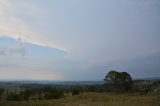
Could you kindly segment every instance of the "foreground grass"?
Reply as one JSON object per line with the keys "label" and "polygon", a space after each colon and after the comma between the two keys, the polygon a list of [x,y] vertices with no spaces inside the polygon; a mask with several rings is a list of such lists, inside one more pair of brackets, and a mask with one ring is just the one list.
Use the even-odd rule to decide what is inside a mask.
{"label": "foreground grass", "polygon": [[22,101],[16,102],[18,101],[0,101],[0,106],[160,106],[160,95],[134,95],[122,94],[104,93],[84,93],[78,96],[68,96],[64,98],[55,100],[38,100]]}

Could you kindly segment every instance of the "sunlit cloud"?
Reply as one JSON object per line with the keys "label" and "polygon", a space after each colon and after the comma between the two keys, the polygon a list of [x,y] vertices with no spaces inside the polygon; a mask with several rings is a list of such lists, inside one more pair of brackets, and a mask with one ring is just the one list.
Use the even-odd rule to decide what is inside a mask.
{"label": "sunlit cloud", "polygon": [[[42,46],[54,48],[56,48],[64,51],[65,49],[61,47],[58,47],[58,45],[51,43],[50,43],[46,41],[41,37],[40,38],[40,33],[34,31],[30,25],[28,25],[26,20],[24,20],[16,15],[16,12],[20,10],[17,10],[22,8],[16,8],[14,2],[13,2],[9,0],[1,0],[0,3],[0,32],[0,36],[5,36],[10,37],[16,39],[18,39],[20,37],[26,42],[39,45]],[[34,10],[38,8],[31,6],[23,3],[21,7],[28,9],[27,11],[35,11],[39,12],[42,10]],[[30,17],[34,18],[35,15],[33,14],[32,13]],[[27,7],[28,6],[30,7]]]}

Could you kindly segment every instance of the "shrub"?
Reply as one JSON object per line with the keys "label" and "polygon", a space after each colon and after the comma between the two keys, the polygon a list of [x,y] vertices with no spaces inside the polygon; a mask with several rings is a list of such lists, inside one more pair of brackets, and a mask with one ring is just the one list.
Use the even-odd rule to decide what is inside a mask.
{"label": "shrub", "polygon": [[73,87],[72,86],[71,91],[72,95],[79,95],[81,92],[82,90],[83,89],[77,86]]}

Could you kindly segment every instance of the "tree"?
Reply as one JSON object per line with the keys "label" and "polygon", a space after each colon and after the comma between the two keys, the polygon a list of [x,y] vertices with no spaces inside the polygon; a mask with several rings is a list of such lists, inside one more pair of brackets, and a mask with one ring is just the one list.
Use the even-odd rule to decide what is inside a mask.
{"label": "tree", "polygon": [[132,87],[133,82],[131,76],[126,72],[118,72],[114,70],[112,70],[106,75],[104,80],[108,82],[106,83],[108,83],[113,87],[115,92],[122,91],[127,91],[131,89]]}
{"label": "tree", "polygon": [[78,86],[75,86],[70,89],[70,90],[73,96],[74,95],[78,95],[82,92],[82,88]]}
{"label": "tree", "polygon": [[122,81],[121,82],[121,86],[125,89],[123,90],[127,91],[131,89],[133,85],[133,81],[131,76],[129,76],[131,75],[126,72],[121,72],[120,75],[120,77]]}

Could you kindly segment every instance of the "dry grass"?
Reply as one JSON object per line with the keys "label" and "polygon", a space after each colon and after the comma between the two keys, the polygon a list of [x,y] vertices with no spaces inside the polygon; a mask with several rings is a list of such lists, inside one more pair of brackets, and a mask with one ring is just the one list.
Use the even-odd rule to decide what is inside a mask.
{"label": "dry grass", "polygon": [[17,102],[9,101],[11,102],[4,101],[0,101],[0,106],[160,106],[160,95],[131,95],[133,96],[126,94],[122,94],[104,93],[84,93],[78,96],[68,96],[64,98],[56,100],[42,100],[24,101]]}

